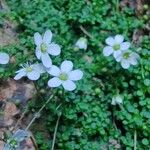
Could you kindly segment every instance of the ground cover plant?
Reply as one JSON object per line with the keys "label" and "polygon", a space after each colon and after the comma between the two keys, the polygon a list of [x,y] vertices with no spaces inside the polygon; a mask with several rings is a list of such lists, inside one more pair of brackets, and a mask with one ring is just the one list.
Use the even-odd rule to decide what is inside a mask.
{"label": "ground cover plant", "polygon": [[[15,80],[26,82],[32,81],[36,88],[36,95],[29,100],[22,110],[28,109],[26,116],[32,115],[31,119],[22,130],[16,131],[6,141],[5,149],[18,148],[18,142],[29,136],[26,131],[30,130],[35,138],[35,142],[39,150],[47,150],[51,149],[62,150],[133,150],[146,150],[150,149],[150,54],[150,21],[149,23],[150,6],[149,1],[136,0],[134,1],[118,0],[38,0],[7,0],[1,2],[0,24],[2,29],[5,28],[6,22],[10,27],[13,23],[16,36],[10,36],[11,41],[14,37],[14,41],[4,45],[1,41],[0,52],[0,76],[1,80],[5,81],[11,78]],[[19,141],[16,135],[22,136]]]}

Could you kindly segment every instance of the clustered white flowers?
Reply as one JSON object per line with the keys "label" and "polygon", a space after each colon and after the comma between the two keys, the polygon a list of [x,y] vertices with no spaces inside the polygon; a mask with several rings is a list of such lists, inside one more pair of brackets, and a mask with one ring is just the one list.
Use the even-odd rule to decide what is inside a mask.
{"label": "clustered white flowers", "polygon": [[15,72],[17,73],[14,79],[17,80],[21,79],[21,78],[26,76],[27,77],[31,80],[37,80],[39,79],[41,74],[46,72],[55,77],[53,77],[53,78],[48,81],[48,86],[51,87],[57,87],[61,85],[62,83],[63,88],[68,91],[73,91],[76,87],[74,81],[80,80],[83,76],[83,72],[80,70],[79,69],[75,70],[72,71],[73,67],[73,63],[70,61],[66,60],[62,62],[60,69],[56,66],[52,64],[52,61],[49,55],[56,56],[60,54],[61,50],[60,46],[51,41],[52,37],[52,32],[49,30],[48,30],[44,33],[43,38],[39,33],[35,33],[34,36],[34,41],[36,46],[35,53],[36,57],[43,63],[39,63],[31,64],[27,63],[23,65],[22,66],[21,64],[22,68]]}
{"label": "clustered white flowers", "polygon": [[131,44],[128,42],[124,42],[124,37],[121,35],[117,35],[114,37],[108,37],[105,42],[109,46],[104,47],[103,51],[103,55],[107,57],[111,55],[113,55],[113,57],[114,57],[116,61],[121,63],[122,68],[127,69],[131,66],[129,65],[135,65],[139,62],[137,60],[139,59],[139,55],[137,53],[133,52],[130,50],[129,49]]}
{"label": "clustered white flowers", "polygon": [[[38,60],[41,60],[42,63],[36,63],[32,64],[28,63],[21,65],[22,69],[21,67],[17,72],[16,70],[16,75],[13,79],[18,80],[25,76],[29,78],[31,80],[37,80],[39,79],[41,74],[48,72],[51,76],[54,76],[48,82],[48,86],[51,87],[57,87],[61,85],[62,85],[65,90],[70,91],[74,90],[76,87],[74,81],[80,80],[83,76],[83,72],[79,69],[75,70],[71,70],[73,69],[73,65],[72,61],[64,60],[60,66],[60,68],[54,65],[53,66],[52,60],[50,56],[57,56],[61,53],[61,49],[59,45],[53,42],[52,41],[52,32],[49,30],[47,30],[42,37],[37,31],[34,35],[34,41],[36,46],[35,50],[35,54]],[[107,57],[111,55],[115,58],[115,60],[121,64],[122,68],[127,69],[132,65],[136,65],[138,63],[139,55],[135,52],[134,52],[129,49],[131,45],[130,42],[126,42],[124,41],[124,37],[121,35],[117,35],[114,37],[108,37],[105,41],[107,45],[107,46],[104,47],[103,51],[103,55]],[[75,45],[78,49],[82,49],[86,50],[87,48],[87,39],[83,37],[80,37],[75,44]],[[6,64],[8,63],[10,58],[8,54],[3,52],[0,52],[0,64]]]}

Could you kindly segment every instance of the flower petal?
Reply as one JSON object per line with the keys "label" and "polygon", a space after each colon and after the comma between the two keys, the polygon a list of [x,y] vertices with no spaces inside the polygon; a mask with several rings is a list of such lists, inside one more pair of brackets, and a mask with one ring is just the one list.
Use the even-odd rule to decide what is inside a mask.
{"label": "flower petal", "polygon": [[26,74],[25,69],[20,69],[18,72],[17,70],[18,74],[13,78],[16,80],[18,80],[25,76],[26,76]]}
{"label": "flower petal", "polygon": [[68,75],[70,80],[76,81],[81,79],[83,76],[83,72],[81,70],[77,69],[78,70],[74,70],[70,72],[69,73]]}
{"label": "flower petal", "polygon": [[132,51],[131,56],[134,57],[136,59],[140,59],[140,57],[137,53],[133,52]]}
{"label": "flower petal", "polygon": [[42,56],[41,59],[42,57],[42,61],[43,65],[47,68],[50,68],[52,65],[52,61],[48,54],[49,53],[45,53],[40,56]]}
{"label": "flower petal", "polygon": [[60,54],[61,50],[59,45],[53,43],[49,45],[48,48],[48,53],[51,55],[56,56]]}
{"label": "flower petal", "polygon": [[42,42],[42,37],[37,31],[34,35],[34,41],[37,46],[40,46]]}
{"label": "flower petal", "polygon": [[115,42],[115,41],[113,37],[109,37],[105,40],[106,44],[107,44],[111,46],[113,46]]}
{"label": "flower petal", "polygon": [[123,42],[124,38],[122,35],[116,35],[115,38],[115,43],[120,44]]}
{"label": "flower petal", "polygon": [[41,75],[41,73],[45,73],[46,71],[46,70],[42,63],[37,63],[39,64],[34,64],[33,67],[33,69],[40,73]]}
{"label": "flower petal", "polygon": [[130,66],[130,64],[128,60],[123,59],[121,62],[121,66],[125,69],[128,69]]}
{"label": "flower petal", "polygon": [[48,69],[47,70],[48,73],[54,76],[59,76],[59,75],[61,72],[59,68],[57,66],[53,65],[52,66],[52,67]]}
{"label": "flower petal", "polygon": [[65,60],[65,61],[62,62],[61,67],[61,71],[67,73],[71,71],[73,67],[73,63],[70,61]]}
{"label": "flower petal", "polygon": [[48,81],[48,86],[51,87],[57,87],[61,85],[62,83],[62,82],[59,78],[55,77],[51,79]]}
{"label": "flower petal", "polygon": [[48,30],[44,33],[43,40],[44,42],[48,44],[52,43],[51,42],[52,36],[52,32],[49,30]]}
{"label": "flower petal", "polygon": [[29,133],[25,130],[18,129],[15,133],[14,132],[13,139],[14,137],[16,141],[17,139],[17,142],[21,142],[22,141],[29,136]]}
{"label": "flower petal", "polygon": [[115,58],[117,62],[120,62],[122,59],[122,55],[119,55]]}
{"label": "flower petal", "polygon": [[122,51],[120,50],[116,50],[118,51],[114,51],[113,55],[115,59],[120,55],[121,55]]}
{"label": "flower petal", "polygon": [[75,83],[73,81],[69,80],[65,81],[62,83],[62,84],[65,90],[69,91],[73,91],[76,87]]}
{"label": "flower petal", "polygon": [[31,71],[33,72],[29,72],[28,71],[27,76],[30,80],[38,80],[40,77],[40,72],[39,72],[35,70]]}
{"label": "flower petal", "polygon": [[120,49],[123,50],[128,50],[129,49],[131,44],[128,42],[124,42],[120,44]]}
{"label": "flower petal", "polygon": [[110,56],[113,52],[113,48],[111,46],[108,46],[104,47],[103,51],[103,55],[107,57],[108,56]]}
{"label": "flower petal", "polygon": [[6,64],[10,61],[8,60],[10,59],[8,54],[6,53],[0,52],[0,64]]}
{"label": "flower petal", "polygon": [[135,65],[137,65],[138,62],[137,61],[135,58],[129,58],[129,60],[130,64]]}
{"label": "flower petal", "polygon": [[41,58],[41,52],[39,46],[37,46],[35,52],[36,57],[39,59]]}

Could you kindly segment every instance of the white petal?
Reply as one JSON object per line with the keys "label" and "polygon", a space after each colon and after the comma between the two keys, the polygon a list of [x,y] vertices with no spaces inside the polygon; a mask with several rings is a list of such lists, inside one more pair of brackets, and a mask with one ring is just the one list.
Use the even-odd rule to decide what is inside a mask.
{"label": "white petal", "polygon": [[69,80],[65,81],[62,83],[62,84],[65,90],[69,91],[73,91],[76,87],[75,83],[73,81]]}
{"label": "white petal", "polygon": [[104,47],[103,51],[103,55],[107,57],[108,56],[110,56],[113,52],[113,48],[111,46],[108,46]]}
{"label": "white petal", "polygon": [[61,50],[59,45],[53,43],[49,45],[48,48],[48,53],[51,55],[56,56],[60,54]]}
{"label": "white petal", "polygon": [[116,35],[115,37],[115,41],[117,44],[121,44],[123,42],[124,38],[122,35]]}
{"label": "white petal", "polygon": [[10,61],[8,60],[10,59],[8,54],[6,53],[0,52],[0,64],[6,64]]}
{"label": "white petal", "polygon": [[118,95],[119,96],[116,96],[115,100],[116,98],[116,103],[119,104],[121,104],[123,100],[122,97]]}
{"label": "white petal", "polygon": [[129,58],[129,62],[133,65],[137,65],[138,62],[137,61],[135,58]]}
{"label": "white petal", "polygon": [[140,57],[137,53],[133,52],[132,52],[130,56],[129,60],[132,65],[137,65],[138,61],[139,58],[140,60]]}
{"label": "white petal", "polygon": [[51,42],[52,36],[52,32],[49,30],[48,30],[44,33],[43,40],[44,42],[48,44],[52,43]]}
{"label": "white petal", "polygon": [[113,37],[109,37],[105,40],[106,44],[107,44],[111,46],[113,46],[115,42],[115,41]]}
{"label": "white petal", "polygon": [[41,53],[40,48],[38,45],[36,48],[35,54],[38,59],[42,58],[41,57]]}
{"label": "white petal", "polygon": [[114,51],[113,55],[115,59],[120,55],[121,55],[122,51],[120,50],[116,50],[118,51]]}
{"label": "white petal", "polygon": [[125,69],[128,69],[130,66],[130,64],[128,60],[123,59],[121,62],[121,66]]}
{"label": "white petal", "polygon": [[15,138],[15,140],[17,140],[19,142],[23,141],[25,139],[29,136],[29,133],[28,132],[24,130],[19,129],[14,133],[13,138]]}
{"label": "white petal", "polygon": [[116,105],[116,101],[113,99],[111,103],[111,105]]}
{"label": "white petal", "polygon": [[59,76],[59,75],[61,72],[59,68],[57,66],[53,65],[52,66],[52,67],[48,69],[47,70],[48,73],[54,76]]}
{"label": "white petal", "polygon": [[25,69],[20,69],[18,72],[17,70],[18,74],[13,78],[16,80],[18,80],[25,76],[26,76],[26,74]]}
{"label": "white petal", "polygon": [[73,63],[70,61],[65,60],[65,61],[62,62],[61,67],[61,71],[67,73],[71,71],[73,67]]}
{"label": "white petal", "polygon": [[131,56],[134,57],[136,59],[140,59],[140,57],[137,53],[133,52],[132,51]]}
{"label": "white petal", "polygon": [[22,68],[17,71],[15,72],[18,73],[23,72],[24,71],[25,73],[25,69],[23,68]]}
{"label": "white petal", "polygon": [[42,54],[42,61],[43,65],[47,68],[50,68],[52,65],[52,61],[48,54],[49,53],[46,53]]}
{"label": "white petal", "polygon": [[51,79],[48,81],[48,86],[51,87],[57,87],[61,85],[62,83],[62,82],[59,78],[55,77]]}
{"label": "white petal", "polygon": [[44,67],[42,63],[37,63],[39,64],[35,64],[33,65],[33,69],[40,73],[41,75],[41,73],[45,73],[46,72],[46,68]]}
{"label": "white petal", "polygon": [[37,31],[34,35],[34,41],[37,46],[40,46],[42,42],[42,37]]}
{"label": "white petal", "polygon": [[115,58],[117,62],[120,62],[122,59],[122,55],[119,55]]}
{"label": "white petal", "polygon": [[124,42],[120,44],[120,49],[123,50],[128,50],[129,49],[131,44],[128,42]]}
{"label": "white petal", "polygon": [[34,70],[31,72],[27,73],[27,77],[31,80],[38,80],[40,77],[40,72],[39,72],[35,70]]}
{"label": "white petal", "polygon": [[78,70],[74,70],[70,72],[69,73],[68,75],[70,80],[76,81],[81,79],[83,76],[83,72],[81,70],[77,69]]}

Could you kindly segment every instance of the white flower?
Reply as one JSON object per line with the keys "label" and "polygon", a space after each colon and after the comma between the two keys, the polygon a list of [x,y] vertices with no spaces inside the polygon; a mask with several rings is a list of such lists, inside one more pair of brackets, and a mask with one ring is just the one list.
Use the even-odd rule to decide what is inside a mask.
{"label": "white flower", "polygon": [[0,64],[7,64],[8,63],[10,58],[8,54],[3,52],[0,52]]}
{"label": "white flower", "polygon": [[117,56],[116,60],[117,62],[121,62],[121,64],[122,68],[127,69],[131,66],[129,65],[137,65],[138,61],[137,61],[140,57],[138,54],[129,50],[125,51],[124,51],[119,55]]}
{"label": "white flower", "polygon": [[43,64],[46,68],[50,68],[52,65],[52,61],[49,55],[49,54],[55,56],[59,55],[61,51],[60,48],[60,46],[54,43],[51,43],[52,36],[52,32],[49,30],[47,30],[44,34],[43,38],[39,33],[35,33],[34,36],[34,40],[36,45],[36,49],[35,53],[37,58],[40,59],[41,59],[41,60]]}
{"label": "white flower", "polygon": [[16,80],[18,80],[25,76],[26,76],[31,80],[38,80],[40,78],[40,74],[46,72],[46,71],[43,65],[41,64],[34,64],[32,65],[28,63],[24,65],[22,65],[22,68],[16,72],[18,74],[13,78]]}
{"label": "white flower", "polygon": [[86,50],[87,48],[87,39],[83,37],[79,38],[75,45],[77,48]]}
{"label": "white flower", "polygon": [[114,96],[113,96],[111,104],[114,105],[118,104],[122,104],[123,100],[121,96],[120,95],[116,95]]}
{"label": "white flower", "polygon": [[130,45],[130,43],[128,42],[122,42],[124,41],[124,37],[121,35],[117,35],[114,37],[109,37],[105,40],[107,41],[105,41],[108,46],[104,47],[103,51],[103,55],[106,56],[106,57],[111,55],[112,53],[115,59],[120,53],[121,55],[121,52],[129,49]]}
{"label": "white flower", "polygon": [[65,90],[69,91],[73,91],[76,87],[75,83],[72,81],[76,81],[79,80],[83,77],[83,73],[82,71],[78,69],[76,70],[72,70],[73,68],[73,63],[70,61],[64,60],[66,61],[63,61],[59,69],[58,67],[53,65],[48,71],[48,73],[56,77],[54,77],[48,81],[48,86],[51,87],[57,87],[61,85],[63,86]]}

